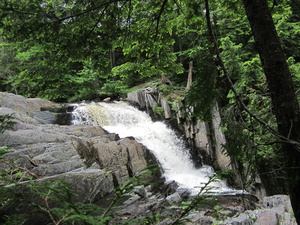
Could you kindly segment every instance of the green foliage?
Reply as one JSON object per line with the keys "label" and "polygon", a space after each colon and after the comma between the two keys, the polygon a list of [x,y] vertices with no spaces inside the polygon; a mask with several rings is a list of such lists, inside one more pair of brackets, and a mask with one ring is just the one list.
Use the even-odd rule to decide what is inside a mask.
{"label": "green foliage", "polygon": [[109,220],[109,217],[105,217],[101,218],[100,216],[103,211],[104,210],[94,204],[82,203],[78,202],[74,202],[73,198],[76,196],[72,189],[69,185],[62,181],[56,182],[50,182],[46,184],[40,184],[32,183],[27,186],[32,192],[35,195],[39,198],[42,199],[42,203],[31,202],[39,211],[46,214],[51,219],[54,224],[59,224],[63,222],[67,222],[67,224],[77,222],[81,224],[89,224],[93,225],[100,224],[105,224],[105,222]]}
{"label": "green foliage", "polygon": [[155,114],[159,116],[163,116],[164,110],[163,108],[157,105],[157,103],[156,103],[152,105],[152,109],[154,113]]}
{"label": "green foliage", "polygon": [[5,218],[5,223],[4,221],[3,225],[18,225],[23,224],[26,220],[26,215],[22,214],[16,214],[18,215],[8,216]]}
{"label": "green foliage", "polygon": [[193,112],[190,112],[192,116],[198,117],[200,120],[207,121],[211,119],[211,110],[215,103],[217,98],[218,92],[216,88],[216,71],[212,61],[208,58],[205,54],[199,64],[196,64],[194,72],[196,78],[192,84],[186,96],[185,100],[187,105],[193,106],[194,109]]}
{"label": "green foliage", "polygon": [[[265,78],[259,58],[255,51],[254,45],[254,41],[251,35],[250,29],[243,11],[240,8],[230,5],[236,1],[227,1],[224,6],[211,4],[212,11],[213,25],[217,26],[214,31],[217,35],[220,52],[225,68],[233,84],[238,96],[236,96],[232,90],[227,92],[227,101],[222,101],[220,105],[224,108],[221,112],[222,116],[223,130],[226,136],[226,143],[224,151],[230,156],[232,163],[238,170],[243,183],[247,187],[254,186],[256,177],[259,175],[262,179],[268,192],[274,194],[286,191],[283,168],[285,167],[279,145],[276,138],[272,135],[246,112],[241,104],[236,97],[240,97],[249,110],[275,130],[276,130],[276,121],[272,110],[272,105]],[[284,1],[274,7],[272,11],[273,15],[284,49],[288,56],[293,55],[298,59],[298,43],[294,43],[294,39],[298,34],[298,25],[290,21],[290,12],[289,1]],[[298,81],[297,74],[299,73],[297,60],[292,57],[289,60],[292,73],[293,71],[296,88]],[[296,27],[296,30],[291,29],[292,25]],[[220,10],[226,13],[219,14]],[[223,74],[221,70],[220,75],[221,79]],[[275,183],[283,184],[281,186]]]}
{"label": "green foliage", "polygon": [[[187,115],[207,121],[211,120],[211,109],[218,102],[222,108],[223,125],[228,143],[226,147],[228,153],[241,168],[245,168],[244,179],[251,173],[253,178],[258,171],[277,171],[282,164],[275,165],[281,157],[278,153],[278,146],[273,144],[276,140],[245,112],[228,84],[222,67],[216,58],[216,50],[220,51],[221,58],[237,93],[241,97],[248,108],[275,129],[275,119],[271,110],[271,102],[259,57],[256,52],[254,41],[241,1],[233,0],[209,1],[212,30],[216,38],[216,43],[212,43],[206,23],[205,6],[194,0],[186,1],[113,1],[104,2],[100,0],[56,1],[5,0],[0,2],[0,84],[1,90],[18,93],[30,97],[41,97],[58,101],[75,101],[98,98],[100,96],[119,96],[124,94],[127,89],[141,82],[145,82],[146,78],[164,75],[180,84],[181,88],[185,86],[188,63],[193,60],[193,82],[189,91],[185,97],[185,108],[192,109]],[[296,0],[283,0],[276,3],[269,1],[272,15],[292,72],[297,94],[300,89],[300,39],[299,7]],[[161,85],[160,90],[165,96],[170,97],[176,89],[174,86]],[[159,115],[162,111],[159,107],[153,108]],[[214,44],[218,44],[218,49],[214,48]]]}
{"label": "green foliage", "polygon": [[101,72],[94,69],[89,60],[73,60],[65,56],[58,53],[58,48],[53,47],[52,43],[47,45],[49,46],[42,45],[30,47],[29,49],[25,49],[17,54],[15,59],[18,59],[22,71],[18,75],[18,79],[13,85],[19,90],[20,94],[31,97],[37,96],[52,100],[59,100],[70,101],[81,100],[96,95],[96,89],[100,84],[99,80]]}
{"label": "green foliage", "polygon": [[293,58],[295,57],[289,57],[287,61],[289,65],[293,78],[295,86],[296,92],[298,96],[298,100],[300,101],[300,94],[299,96],[300,92],[300,62],[295,62],[297,61]]}
{"label": "green foliage", "polygon": [[285,54],[289,57],[299,57],[300,55],[300,49],[299,51],[300,45],[299,41],[300,35],[300,21],[298,20],[294,20],[292,19],[293,15],[293,8],[290,6],[292,5],[290,0],[284,0],[279,4],[275,6],[274,7],[273,14],[272,14],[276,27],[279,36],[281,40],[282,46],[284,48]]}
{"label": "green foliage", "polygon": [[174,87],[173,85],[163,84],[159,86],[159,91],[162,95],[166,97],[170,95],[174,92]]}
{"label": "green foliage", "polygon": [[14,58],[15,53],[14,44],[10,44],[2,41],[2,39],[0,36],[0,90],[2,91],[6,91],[13,92],[14,90],[12,87],[12,83],[14,82],[16,74],[19,72],[18,68],[14,66],[13,62],[15,61]]}
{"label": "green foliage", "polygon": [[[0,212],[5,212],[5,209],[11,207],[15,204],[31,210],[26,213],[36,213],[36,216],[42,216],[39,218],[49,218],[53,224],[57,225],[62,224],[75,224],[98,225],[106,224],[116,216],[115,211],[115,207],[138,185],[146,184],[151,180],[153,175],[157,171],[156,167],[149,167],[141,171],[131,178],[126,181],[123,185],[115,188],[114,193],[115,197],[110,200],[111,202],[110,206],[106,208],[102,208],[94,204],[75,201],[77,196],[72,187],[64,181],[39,182],[39,181],[32,180],[28,182],[19,183],[19,181],[8,179],[11,173],[15,173],[12,169],[6,170],[6,173],[1,173],[0,182],[0,188],[1,192],[0,199]],[[15,214],[3,215],[0,216],[1,223],[9,225],[14,224],[23,224],[30,216],[26,214],[18,214],[16,211]],[[136,219],[135,222],[150,221],[155,221],[159,220],[158,216]],[[12,186],[6,186],[3,184],[15,184]],[[3,159],[1,159],[0,163],[3,163]],[[16,168],[20,170],[22,168]],[[124,224],[128,224],[126,221]]]}
{"label": "green foliage", "polygon": [[3,133],[5,130],[13,128],[16,123],[16,122],[12,120],[15,118],[13,114],[3,114],[5,115],[0,115],[0,133]]}
{"label": "green foliage", "polygon": [[[174,27],[176,26],[176,18],[172,9],[172,4],[168,2],[164,9],[167,13],[159,15],[161,17],[157,24],[153,24],[152,18],[160,14],[161,6],[160,2],[147,2],[133,1],[132,3],[131,22],[129,31],[124,38],[121,36],[115,43],[115,48],[121,48],[126,62],[114,68],[112,73],[116,76],[127,77],[132,77],[137,75],[142,78],[155,76],[163,74],[171,75],[178,74],[183,72],[182,66],[176,62],[177,60],[176,54],[170,51],[170,46],[174,45],[174,41],[172,36]],[[148,14],[144,14],[146,10]]]}
{"label": "green foliage", "polygon": [[[278,153],[279,145],[269,143],[275,143],[276,139],[248,114],[242,108],[233,91],[229,91],[227,95],[228,102],[227,107],[223,109],[222,115],[224,128],[223,129],[226,136],[227,142],[225,146],[226,152],[230,157],[233,163],[238,170],[245,188],[251,187],[255,182],[256,176],[264,177],[264,175],[269,173],[273,175],[272,179],[264,178],[265,183],[271,182],[282,176],[282,172],[281,155]],[[222,55],[227,70],[234,82],[234,87],[249,110],[276,130],[276,123],[275,118],[271,110],[271,101],[258,56],[253,54],[250,60],[241,44],[236,44],[229,38],[223,38],[221,41],[221,46],[223,50]],[[270,187],[270,192],[277,193],[281,191],[280,187],[276,188],[269,185]]]}
{"label": "green foliage", "polygon": [[[23,1],[23,2],[12,0],[0,3],[1,34],[8,41],[17,43],[16,48],[17,52],[15,61],[11,62],[18,68],[18,72],[11,77],[4,78],[4,84],[11,82],[11,88],[5,87],[10,90],[15,90],[20,94],[31,97],[40,97],[52,100],[67,101],[81,100],[94,97],[101,86],[104,82],[101,78],[106,79],[109,72],[109,55],[111,34],[119,30],[111,28],[117,25],[111,19],[114,12],[119,10],[115,4],[102,5],[102,1],[95,1],[87,3],[82,1],[63,3],[59,1],[48,1],[41,4],[36,1]],[[101,26],[97,26],[101,19]]]}
{"label": "green foliage", "polygon": [[[269,192],[275,194],[284,191],[284,185],[281,186],[275,185],[276,181],[277,180],[282,178],[284,173],[282,169],[284,167],[282,157],[283,157],[279,150],[279,145],[276,144],[276,139],[267,131],[261,128],[260,124],[248,115],[235,106],[233,106],[222,113],[223,115],[224,125],[223,130],[226,136],[227,141],[224,147],[226,149],[226,153],[230,156],[232,163],[237,169],[242,182],[245,188],[251,188],[255,182],[257,175],[260,175],[263,179]],[[274,117],[270,111],[264,111],[262,110],[259,116],[270,124],[276,125]],[[268,105],[270,100],[265,97],[265,99],[252,99],[253,103],[251,104],[258,106],[264,104]],[[252,110],[257,112],[258,109],[250,108]]]}
{"label": "green foliage", "polygon": [[106,95],[113,97],[116,97],[120,95],[120,94],[124,94],[125,89],[128,87],[122,80],[116,80],[114,81],[108,81],[105,83],[104,84],[101,89],[101,94]]}
{"label": "green foliage", "polygon": [[4,159],[3,158],[3,155],[9,152],[9,148],[5,146],[1,146],[0,149],[0,160]]}
{"label": "green foliage", "polygon": [[[35,2],[25,1],[21,4],[14,0],[10,0],[0,4],[0,14],[2,34],[6,41],[17,43],[17,54],[12,65],[18,69],[12,77],[4,78],[4,83],[10,83],[12,87],[8,90],[14,90],[23,95],[30,97],[43,97],[51,100],[68,101],[73,101],[96,97],[100,91],[105,92],[108,88],[108,94],[116,94],[110,87],[110,80],[122,80],[125,85],[134,85],[145,78],[162,74],[174,75],[183,72],[181,64],[176,62],[177,58],[175,53],[171,52],[170,46],[174,44],[173,36],[173,27],[178,26],[178,21],[172,9],[174,3],[165,5],[163,9],[168,13],[160,13],[161,5],[159,1],[142,4],[138,1],[131,1],[130,4],[124,3],[104,3],[100,0],[94,1],[82,1],[63,3],[59,1],[48,1],[42,4]],[[157,21],[157,26],[153,26],[152,18],[158,16],[164,17]],[[116,54],[113,60],[111,52]],[[121,89],[119,83],[116,91]],[[146,8],[148,15],[143,12]]]}

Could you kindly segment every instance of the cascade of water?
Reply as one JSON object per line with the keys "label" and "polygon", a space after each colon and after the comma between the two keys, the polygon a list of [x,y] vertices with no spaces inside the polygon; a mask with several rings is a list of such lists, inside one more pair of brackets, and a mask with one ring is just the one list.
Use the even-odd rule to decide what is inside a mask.
{"label": "cascade of water", "polygon": [[[182,140],[176,136],[175,132],[162,122],[153,122],[147,114],[123,102],[117,102],[115,103],[99,103],[81,104],[75,105],[75,109],[73,112],[73,124],[79,124],[100,125],[109,132],[118,134],[121,138],[129,136],[133,136],[139,142],[145,145],[148,149],[152,151],[155,156],[158,160],[162,167],[166,181],[176,181],[181,186],[192,189],[195,194],[197,190],[210,180],[208,178],[214,174],[212,167],[206,165],[199,169],[195,169],[185,146]],[[223,181],[218,181],[210,184],[214,191],[219,193],[224,192],[228,193],[232,191]]]}

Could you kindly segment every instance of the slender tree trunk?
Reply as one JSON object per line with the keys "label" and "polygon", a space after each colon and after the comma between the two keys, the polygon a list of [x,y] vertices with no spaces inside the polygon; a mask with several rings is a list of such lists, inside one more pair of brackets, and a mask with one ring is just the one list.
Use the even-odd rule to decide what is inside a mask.
{"label": "slender tree trunk", "polygon": [[116,51],[114,50],[112,50],[108,53],[110,53],[110,58],[111,68],[117,67],[116,66]]}
{"label": "slender tree trunk", "polygon": [[193,68],[193,61],[190,61],[189,64],[188,76],[187,85],[185,89],[185,91],[188,91],[189,90],[191,85],[192,85],[192,76],[193,72],[192,74]]}
{"label": "slender tree trunk", "polygon": [[[282,49],[266,0],[243,0],[244,5],[249,22],[251,26],[257,48],[267,80],[273,106],[273,110],[276,117],[278,127],[278,131],[281,135],[294,141],[299,142],[300,138],[300,126],[299,107],[296,94],[295,93],[291,74],[288,67],[285,56]],[[300,151],[298,147],[294,145],[285,143],[282,147],[286,157],[287,173],[289,181],[289,188],[290,196],[295,216],[298,224],[300,224]]]}

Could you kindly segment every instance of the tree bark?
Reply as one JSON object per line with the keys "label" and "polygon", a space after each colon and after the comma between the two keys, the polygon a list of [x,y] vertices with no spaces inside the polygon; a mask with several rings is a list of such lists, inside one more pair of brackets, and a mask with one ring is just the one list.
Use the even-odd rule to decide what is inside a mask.
{"label": "tree bark", "polygon": [[167,78],[167,76],[163,74],[161,74],[160,84],[163,85],[161,84],[173,85],[171,81]]}
{"label": "tree bark", "polygon": [[116,51],[114,50],[112,50],[109,52],[110,56],[110,60],[111,68],[117,67],[116,66]]}
{"label": "tree bark", "polygon": [[187,85],[185,89],[185,91],[189,91],[190,88],[192,84],[192,78],[193,72],[192,74],[193,68],[193,61],[190,61],[189,64],[188,76]]}
{"label": "tree bark", "polygon": [[[273,110],[277,120],[278,132],[283,136],[298,142],[300,141],[300,127],[299,106],[295,92],[291,74],[288,67],[285,56],[280,43],[266,0],[243,0],[243,2],[255,41],[257,50],[259,54],[267,81],[272,100]],[[289,190],[290,197],[297,223],[300,224],[300,150],[296,145],[288,144],[287,143],[282,146],[286,159]]]}

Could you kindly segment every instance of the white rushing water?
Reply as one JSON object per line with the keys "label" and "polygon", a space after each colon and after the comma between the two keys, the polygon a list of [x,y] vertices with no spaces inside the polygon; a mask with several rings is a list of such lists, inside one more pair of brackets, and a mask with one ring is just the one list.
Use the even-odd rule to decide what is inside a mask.
{"label": "white rushing water", "polygon": [[[194,194],[198,192],[202,186],[209,181],[209,178],[215,174],[211,166],[204,166],[198,170],[194,167],[183,141],[176,136],[175,132],[162,122],[153,122],[147,114],[131,106],[124,102],[116,102],[114,103],[104,103],[76,104],[73,113],[73,125],[79,124],[100,125],[106,130],[111,133],[116,133],[122,138],[132,136],[139,142],[146,146],[156,157],[164,171],[163,172],[166,181],[175,181],[182,187],[190,188]],[[233,190],[227,187],[224,181],[218,181],[210,184],[214,191],[218,193],[231,193]]]}

